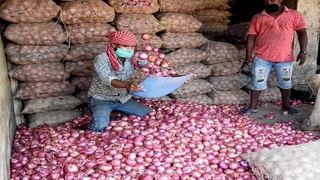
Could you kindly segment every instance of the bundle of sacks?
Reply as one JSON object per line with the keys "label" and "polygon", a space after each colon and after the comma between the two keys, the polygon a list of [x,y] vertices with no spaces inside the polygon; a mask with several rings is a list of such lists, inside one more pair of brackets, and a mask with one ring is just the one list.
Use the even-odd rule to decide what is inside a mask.
{"label": "bundle of sacks", "polygon": [[16,118],[18,124],[26,122],[23,117],[28,117],[28,121],[30,128],[42,124],[55,124],[79,116],[80,112],[76,107],[82,102],[71,94],[76,90],[67,80],[70,77],[70,73],[66,72],[62,59],[68,54],[68,45],[63,43],[69,38],[66,32],[61,25],[53,20],[61,12],[61,7],[50,0],[26,0],[22,2],[18,0],[8,0],[3,3],[0,8],[0,17],[14,24],[9,24],[4,32],[4,36],[10,41],[5,48],[8,61],[11,63],[9,73],[11,79],[14,98],[14,106]]}

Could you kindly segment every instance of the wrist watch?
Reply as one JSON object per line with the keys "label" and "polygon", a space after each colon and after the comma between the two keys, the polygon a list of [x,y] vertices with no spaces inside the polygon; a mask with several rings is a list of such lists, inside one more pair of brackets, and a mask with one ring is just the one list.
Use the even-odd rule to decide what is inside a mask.
{"label": "wrist watch", "polygon": [[307,54],[307,51],[304,50],[303,52],[302,50],[298,53],[301,54]]}

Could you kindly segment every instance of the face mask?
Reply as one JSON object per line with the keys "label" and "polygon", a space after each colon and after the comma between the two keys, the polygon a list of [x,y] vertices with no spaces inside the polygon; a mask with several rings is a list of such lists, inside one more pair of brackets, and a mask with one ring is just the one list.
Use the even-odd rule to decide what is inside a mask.
{"label": "face mask", "polygon": [[118,47],[116,51],[117,52],[115,52],[118,57],[124,58],[128,59],[126,58],[131,58],[133,56],[134,50],[132,49],[120,48]]}
{"label": "face mask", "polygon": [[268,14],[276,12],[280,10],[280,9],[279,5],[275,4],[268,4],[270,5],[266,5],[265,9]]}

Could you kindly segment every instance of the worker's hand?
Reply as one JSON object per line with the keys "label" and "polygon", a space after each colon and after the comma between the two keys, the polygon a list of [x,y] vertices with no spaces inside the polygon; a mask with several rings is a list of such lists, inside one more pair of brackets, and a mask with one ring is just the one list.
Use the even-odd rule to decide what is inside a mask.
{"label": "worker's hand", "polygon": [[136,84],[131,82],[128,82],[127,87],[126,86],[127,91],[143,91],[144,90],[142,86]]}
{"label": "worker's hand", "polygon": [[306,53],[300,52],[297,57],[296,61],[300,63],[298,64],[301,65],[305,63],[306,59]]}
{"label": "worker's hand", "polygon": [[252,56],[247,56],[245,62],[246,65],[251,65],[253,60]]}

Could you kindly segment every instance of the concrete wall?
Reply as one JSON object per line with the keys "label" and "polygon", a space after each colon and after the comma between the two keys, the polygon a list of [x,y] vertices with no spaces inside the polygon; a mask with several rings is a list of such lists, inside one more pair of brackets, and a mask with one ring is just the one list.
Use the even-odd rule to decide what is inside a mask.
{"label": "concrete wall", "polygon": [[[307,59],[306,63],[302,66],[296,66],[294,72],[294,77],[293,77],[295,85],[294,89],[306,90],[308,87],[308,79],[314,75],[316,71],[317,65],[318,47],[319,43],[320,23],[320,0],[298,0],[297,9],[299,11],[303,14],[306,19],[308,23],[308,27],[307,31],[308,35],[308,43],[307,50],[308,52]],[[295,41],[295,53],[298,53],[300,50],[298,43],[298,42],[297,38]]]}
{"label": "concrete wall", "polygon": [[0,180],[8,180],[10,176],[10,165],[11,149],[12,141],[14,137],[15,127],[15,123],[13,110],[11,93],[10,82],[8,76],[7,65],[4,52],[2,40],[0,38]]}

